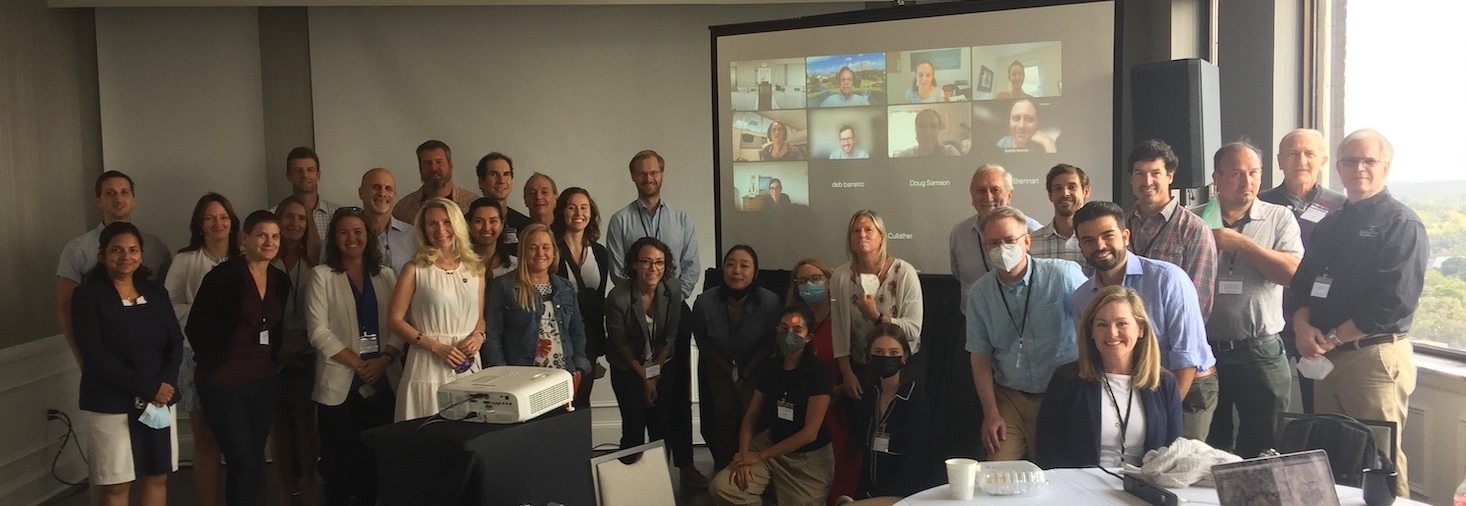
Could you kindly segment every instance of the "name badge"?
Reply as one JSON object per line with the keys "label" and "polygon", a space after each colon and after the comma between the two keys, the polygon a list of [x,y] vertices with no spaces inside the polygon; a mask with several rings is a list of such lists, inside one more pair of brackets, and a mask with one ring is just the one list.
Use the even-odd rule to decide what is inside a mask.
{"label": "name badge", "polygon": [[1327,210],[1316,204],[1310,204],[1309,207],[1298,217],[1301,219],[1309,222],[1316,223],[1327,214]]}
{"label": "name badge", "polygon": [[1243,293],[1243,280],[1241,276],[1218,276],[1218,294],[1238,295]]}
{"label": "name badge", "polygon": [[1327,298],[1331,287],[1331,278],[1325,274],[1318,277],[1312,287],[1311,296],[1317,298]]}
{"label": "name badge", "polygon": [[379,336],[375,333],[362,332],[357,342],[356,351],[359,355],[375,354],[380,352]]}
{"label": "name badge", "polygon": [[875,451],[885,453],[890,453],[889,448],[890,436],[884,432],[878,431],[874,437],[872,443],[872,449]]}
{"label": "name badge", "polygon": [[259,333],[259,345],[269,345],[270,343],[269,330],[261,330]]}
{"label": "name badge", "polygon": [[791,403],[781,399],[777,401],[777,415],[779,419],[787,421],[794,421],[794,405]]}
{"label": "name badge", "polygon": [[503,231],[504,241],[507,244],[518,244],[517,230],[513,228],[508,228]]}
{"label": "name badge", "polygon": [[661,365],[652,363],[645,366],[644,371],[646,379],[651,379],[657,377],[660,373]]}

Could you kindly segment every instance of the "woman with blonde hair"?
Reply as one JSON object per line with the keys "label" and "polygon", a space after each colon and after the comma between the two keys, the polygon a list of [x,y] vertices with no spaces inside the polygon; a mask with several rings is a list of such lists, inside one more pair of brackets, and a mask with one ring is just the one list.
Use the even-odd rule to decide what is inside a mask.
{"label": "woman with blonde hair", "polygon": [[417,253],[398,278],[389,306],[389,329],[411,345],[398,390],[394,422],[435,415],[439,409],[436,397],[438,387],[459,377],[479,371],[478,351],[485,341],[483,307],[485,265],[473,250],[463,213],[455,203],[442,197],[429,200],[419,211],[414,222],[418,245]]}
{"label": "woman with blonde hair", "polygon": [[849,398],[860,399],[863,392],[859,372],[863,370],[868,343],[864,340],[876,326],[886,323],[896,324],[904,331],[913,351],[918,351],[923,317],[923,298],[917,270],[910,264],[887,253],[886,228],[878,213],[871,210],[860,210],[853,215],[847,228],[846,243],[850,261],[833,270],[830,282],[832,342],[842,379],[835,391]]}
{"label": "woman with blonde hair", "polygon": [[1145,452],[1171,444],[1182,432],[1181,400],[1175,378],[1160,366],[1160,353],[1155,332],[1139,295],[1134,290],[1114,284],[1099,291],[1084,311],[1077,333],[1078,360],[1056,370],[1046,391],[1037,421],[1037,464],[1044,468],[1105,466],[1113,468],[1125,463],[1139,465]]}
{"label": "woman with blonde hair", "polygon": [[577,292],[567,279],[552,273],[559,260],[553,233],[548,226],[535,222],[521,231],[519,246],[519,267],[512,273],[494,279],[489,292],[487,305],[490,340],[484,349],[486,366],[507,365],[534,366],[565,369],[574,375],[577,388],[582,374],[591,370],[591,364],[585,354],[585,327],[580,315]]}

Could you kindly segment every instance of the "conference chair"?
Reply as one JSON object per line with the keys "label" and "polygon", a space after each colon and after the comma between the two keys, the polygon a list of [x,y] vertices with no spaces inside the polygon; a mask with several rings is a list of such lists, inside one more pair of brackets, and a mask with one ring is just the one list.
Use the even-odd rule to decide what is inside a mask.
{"label": "conference chair", "polygon": [[611,453],[591,459],[593,486],[599,506],[675,506],[675,498],[663,440],[657,441]]}
{"label": "conference chair", "polygon": [[1320,414],[1280,413],[1277,431],[1277,452],[1286,453],[1317,449],[1324,450],[1328,455],[1336,484],[1357,487],[1362,486],[1364,469],[1375,468],[1395,469],[1393,457],[1396,453],[1398,427],[1394,422],[1356,419],[1345,415],[1329,413]]}

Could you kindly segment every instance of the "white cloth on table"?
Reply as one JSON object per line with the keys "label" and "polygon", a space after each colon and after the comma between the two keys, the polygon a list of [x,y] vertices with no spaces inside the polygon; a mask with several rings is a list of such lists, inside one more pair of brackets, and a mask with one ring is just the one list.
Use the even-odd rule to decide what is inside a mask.
{"label": "white cloth on table", "polygon": [[[1044,472],[1049,484],[1031,495],[998,497],[985,494],[979,489],[971,501],[952,500],[948,485],[943,484],[910,496],[898,502],[897,506],[919,506],[932,505],[949,506],[961,504],[988,506],[999,504],[1006,506],[1052,505],[1117,506],[1148,506],[1146,502],[1124,491],[1121,479],[1109,475],[1097,468],[1079,469],[1052,469]],[[1184,502],[1199,504],[1219,504],[1216,488],[1192,486],[1184,488],[1170,488]],[[1342,505],[1363,504],[1361,489],[1336,484],[1337,493]],[[1394,504],[1398,506],[1425,506],[1425,503],[1398,497]]]}
{"label": "white cloth on table", "polygon": [[[414,293],[407,313],[409,321],[426,339],[432,339],[442,344],[453,345],[473,332],[479,318],[478,309],[483,290],[480,280],[462,267],[450,272],[433,265],[424,266],[409,264],[406,268],[416,269]],[[420,346],[410,346],[398,391],[394,421],[402,421],[434,415],[439,411],[436,395],[438,387],[459,377],[477,372],[482,362],[474,355],[474,364],[465,373],[457,373],[437,356]],[[410,344],[416,336],[405,336]]]}
{"label": "white cloth on table", "polygon": [[1140,476],[1160,486],[1171,488],[1180,488],[1194,485],[1214,487],[1211,471],[1213,465],[1242,461],[1241,457],[1222,450],[1215,449],[1203,442],[1185,438],[1179,438],[1170,445],[1146,452],[1141,468],[1126,464],[1125,473]]}

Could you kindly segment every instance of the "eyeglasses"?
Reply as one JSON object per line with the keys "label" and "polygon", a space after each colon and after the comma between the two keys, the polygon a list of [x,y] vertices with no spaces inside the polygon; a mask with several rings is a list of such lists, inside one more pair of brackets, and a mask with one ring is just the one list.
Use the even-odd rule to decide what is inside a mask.
{"label": "eyeglasses", "polygon": [[803,277],[795,278],[796,284],[822,283],[828,280],[824,275],[814,275],[816,276]]}
{"label": "eyeglasses", "polygon": [[334,215],[360,215],[364,212],[361,207],[353,206],[344,206],[338,208],[334,213]]}
{"label": "eyeglasses", "polygon": [[645,269],[661,269],[665,268],[665,261],[659,260],[654,261],[648,260],[638,260],[636,264]]}
{"label": "eyeglasses", "polygon": [[1016,244],[1024,237],[1030,235],[1026,233],[1016,236],[1003,239],[989,239],[985,241],[985,245],[989,248],[996,247],[1003,244]]}
{"label": "eyeglasses", "polygon": [[1365,169],[1368,170],[1372,169],[1383,161],[1373,158],[1348,157],[1340,159],[1341,166],[1347,168],[1354,168],[1358,167],[1362,164]]}

